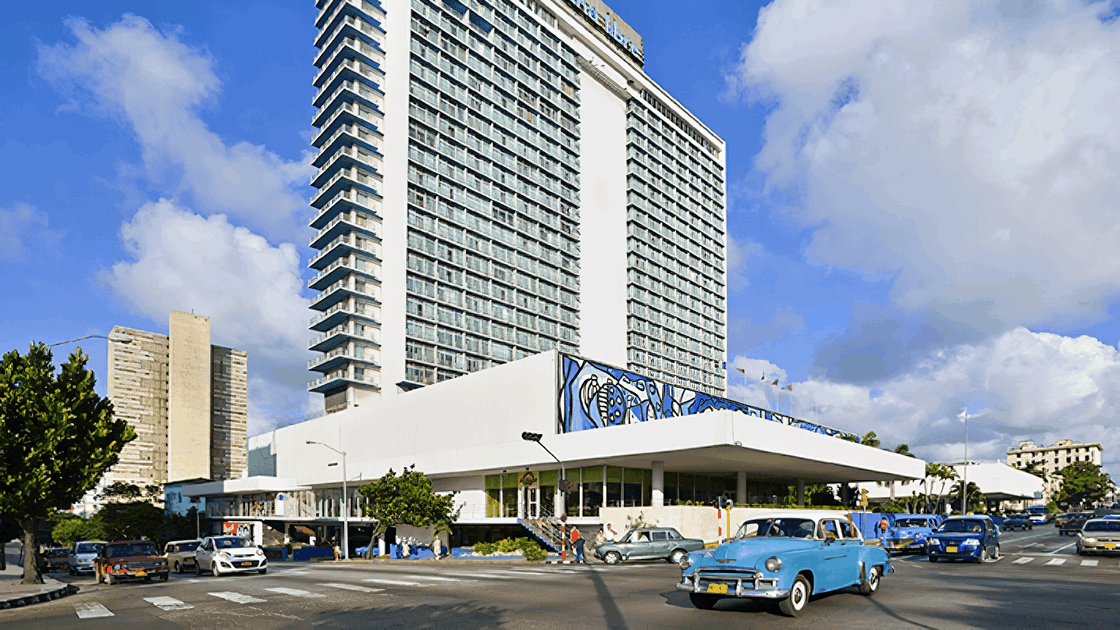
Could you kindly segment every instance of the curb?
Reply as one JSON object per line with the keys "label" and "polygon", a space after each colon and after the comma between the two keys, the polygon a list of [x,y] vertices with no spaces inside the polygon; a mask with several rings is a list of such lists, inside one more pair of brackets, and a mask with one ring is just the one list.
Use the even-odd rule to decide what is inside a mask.
{"label": "curb", "polygon": [[64,584],[56,582],[58,586],[49,590],[41,590],[37,592],[27,594],[8,598],[4,600],[0,601],[0,610],[22,607],[38,603],[43,603],[77,593],[79,589],[76,585]]}

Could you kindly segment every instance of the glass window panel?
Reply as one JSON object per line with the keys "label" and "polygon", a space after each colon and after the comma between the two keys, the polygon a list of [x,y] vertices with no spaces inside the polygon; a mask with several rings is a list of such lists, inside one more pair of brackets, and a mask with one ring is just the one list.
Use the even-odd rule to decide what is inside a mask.
{"label": "glass window panel", "polygon": [[607,482],[622,482],[623,469],[621,467],[607,466],[606,469],[606,478]]}
{"label": "glass window panel", "polygon": [[539,472],[539,482],[541,486],[548,485],[553,486],[557,485],[557,481],[559,478],[559,470],[549,470]]}

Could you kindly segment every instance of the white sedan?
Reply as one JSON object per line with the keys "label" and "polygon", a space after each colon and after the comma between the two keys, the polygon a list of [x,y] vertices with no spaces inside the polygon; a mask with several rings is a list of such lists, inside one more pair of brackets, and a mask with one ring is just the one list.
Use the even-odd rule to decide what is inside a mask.
{"label": "white sedan", "polygon": [[203,571],[210,571],[215,577],[223,574],[257,572],[264,574],[267,570],[267,560],[263,551],[246,538],[235,536],[216,536],[204,538],[195,552],[196,571],[200,576]]}

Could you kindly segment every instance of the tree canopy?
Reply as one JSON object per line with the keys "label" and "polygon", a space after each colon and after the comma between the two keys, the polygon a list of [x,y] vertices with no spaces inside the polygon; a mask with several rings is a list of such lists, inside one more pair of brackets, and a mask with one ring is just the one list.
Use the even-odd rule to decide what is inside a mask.
{"label": "tree canopy", "polygon": [[1113,490],[1115,486],[1109,475],[1103,471],[1099,465],[1086,461],[1080,461],[1059,470],[1056,474],[1062,478],[1061,488],[1055,498],[1059,502],[1093,503],[1102,499]]}
{"label": "tree canopy", "polygon": [[31,345],[26,356],[14,351],[6,353],[0,361],[0,513],[13,517],[23,530],[25,547],[32,556],[25,564],[24,583],[41,583],[35,529],[38,521],[72,505],[97,484],[105,472],[117,462],[119,453],[126,443],[135,438],[135,433],[125,420],[114,419],[112,402],[95,394],[95,375],[84,367],[89,358],[77,349],[56,376],[50,349],[40,343]]}
{"label": "tree canopy", "polygon": [[459,510],[454,508],[457,491],[445,495],[435,494],[430,480],[421,472],[415,470],[415,466],[405,468],[399,476],[391,469],[382,477],[360,487],[359,491],[367,500],[364,510],[365,516],[376,519],[371,540],[383,535],[389,527],[404,524],[418,527],[441,526],[458,518]]}

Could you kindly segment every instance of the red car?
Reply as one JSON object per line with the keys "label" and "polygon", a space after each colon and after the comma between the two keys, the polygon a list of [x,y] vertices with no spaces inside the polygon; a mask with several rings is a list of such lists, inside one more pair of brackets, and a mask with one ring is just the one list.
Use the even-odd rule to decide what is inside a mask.
{"label": "red car", "polygon": [[94,563],[95,575],[98,583],[105,582],[111,585],[123,580],[136,579],[150,580],[155,575],[165,582],[168,578],[169,568],[166,558],[160,556],[153,542],[149,541],[122,541],[110,543],[100,549]]}

